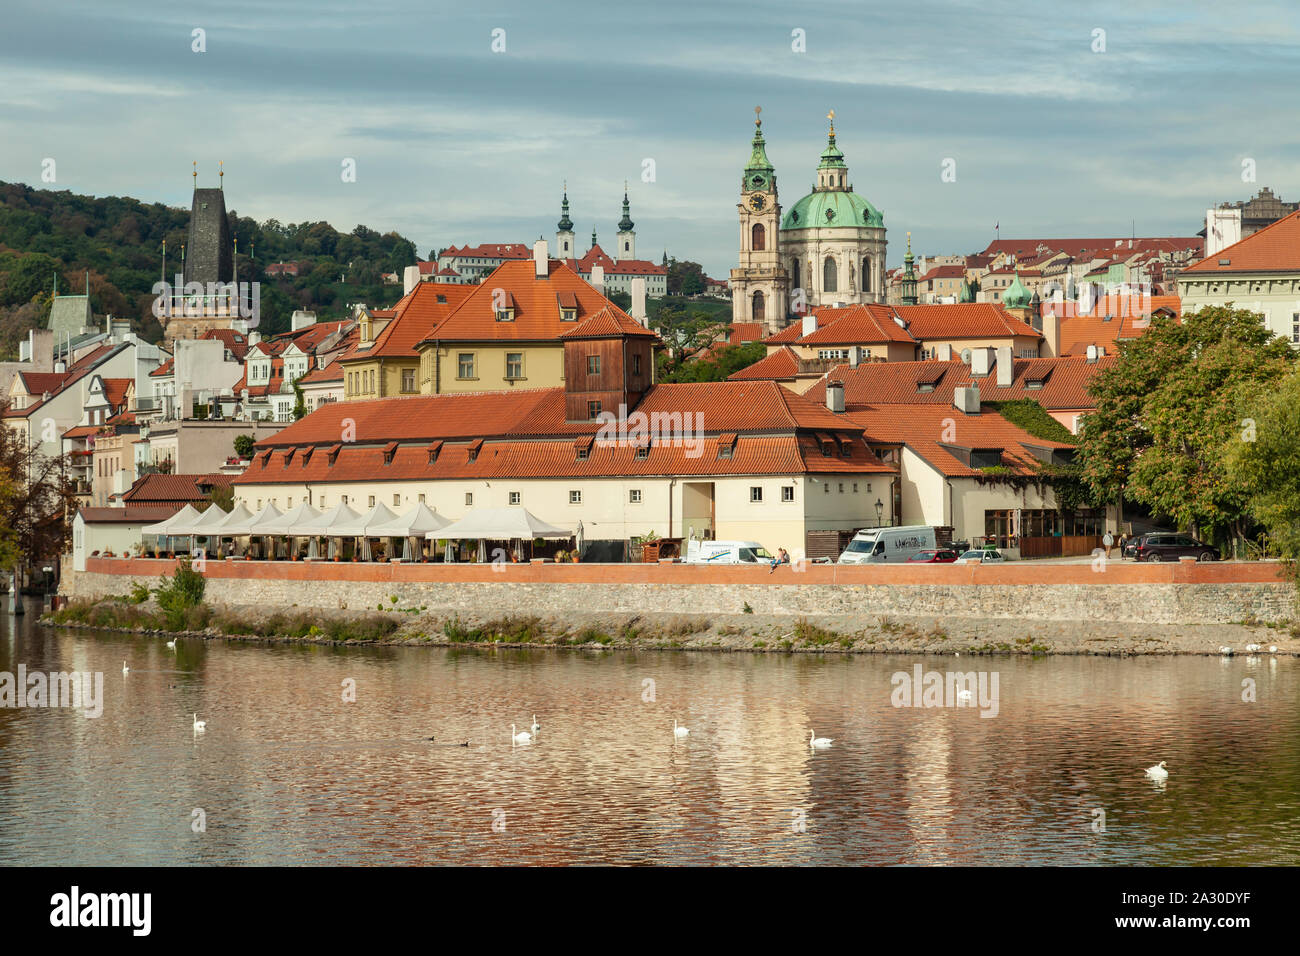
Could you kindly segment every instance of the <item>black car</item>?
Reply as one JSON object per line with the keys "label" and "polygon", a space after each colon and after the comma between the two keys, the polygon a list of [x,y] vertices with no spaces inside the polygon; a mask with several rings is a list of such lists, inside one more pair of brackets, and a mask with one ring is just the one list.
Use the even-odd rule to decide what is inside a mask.
{"label": "black car", "polygon": [[1217,548],[1199,541],[1189,535],[1171,532],[1155,532],[1139,536],[1125,547],[1125,556],[1130,556],[1140,562],[1175,561],[1182,557],[1193,557],[1200,561],[1210,561],[1217,560],[1219,556]]}

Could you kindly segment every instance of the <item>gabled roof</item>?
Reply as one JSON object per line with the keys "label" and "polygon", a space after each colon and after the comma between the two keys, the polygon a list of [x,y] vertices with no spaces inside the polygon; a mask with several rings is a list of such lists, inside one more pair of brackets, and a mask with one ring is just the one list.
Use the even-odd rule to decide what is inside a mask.
{"label": "gabled roof", "polygon": [[[947,405],[886,405],[865,405],[846,412],[847,417],[862,425],[869,441],[904,444],[944,475],[950,477],[971,477],[983,474],[979,469],[968,466],[949,449],[1002,449],[1002,465],[1019,474],[1032,474],[1040,470],[1040,460],[1030,448],[1049,450],[1074,448],[1072,444],[1037,438],[989,409],[977,415],[967,415]],[[951,436],[951,441],[944,441],[945,436]]]}
{"label": "gabled roof", "polygon": [[[1144,313],[1138,297],[1104,296],[1099,298],[1091,314],[1067,316],[1061,322],[1059,351],[1061,355],[1081,356],[1086,354],[1087,347],[1092,345],[1105,347],[1108,352],[1116,353],[1120,341],[1129,341],[1140,337],[1150,326],[1150,315],[1165,312],[1176,318],[1181,315],[1181,299],[1177,296],[1150,296],[1150,310]],[[1053,305],[1049,302],[1043,306],[1044,316],[1050,315]]]}
{"label": "gabled roof", "polygon": [[1300,272],[1300,210],[1276,221],[1210,257],[1204,258],[1183,270],[1183,275],[1225,274],[1259,272]]}
{"label": "gabled roof", "polygon": [[658,340],[659,336],[654,332],[646,328],[615,305],[612,304],[578,323],[575,327],[560,334],[561,339],[581,339],[637,337]]}
{"label": "gabled roof", "polygon": [[895,312],[906,321],[908,331],[916,340],[974,338],[996,338],[1010,336],[1042,337],[1040,332],[1006,312],[1002,307],[992,303],[957,303],[952,304],[899,305],[894,307]]}
{"label": "gabled roof", "polygon": [[823,308],[816,311],[819,329],[798,339],[798,344],[810,346],[823,345],[897,343],[915,344],[915,338],[898,323],[894,321],[894,310],[891,306],[870,304],[866,305],[854,305],[841,308]]}
{"label": "gabled roof", "polygon": [[467,245],[463,247],[450,246],[441,253],[440,257],[494,258],[509,260],[531,259],[533,254],[530,246],[520,243],[507,243],[503,244],[482,244],[472,247]]}
{"label": "gabled roof", "polygon": [[734,373],[728,377],[728,381],[758,380],[791,381],[796,378],[799,366],[799,359],[788,345],[782,345],[779,349],[753,364]]}
{"label": "gabled roof", "polygon": [[[372,342],[364,345],[355,340],[337,360],[343,362],[357,359],[418,357],[416,343],[433,336],[442,322],[470,297],[477,286],[440,284],[420,282],[391,309],[392,317]],[[372,317],[379,313],[372,311]]]}
{"label": "gabled roof", "polygon": [[344,377],[344,371],[339,361],[335,360],[323,368],[314,369],[296,380],[299,384],[305,386],[313,384],[320,384],[342,382]]}
{"label": "gabled roof", "polygon": [[227,350],[231,352],[234,360],[242,362],[249,348],[248,336],[233,329],[208,329],[200,336],[200,340],[218,340],[222,342]]}
{"label": "gabled roof", "polygon": [[174,366],[174,359],[169,358],[156,368],[149,373],[149,377],[166,377],[173,374]]}
{"label": "gabled roof", "polygon": [[121,495],[121,500],[134,503],[163,502],[185,503],[204,500],[207,496],[207,489],[213,486],[226,486],[232,484],[233,476],[221,473],[202,474],[148,474],[137,479],[129,489]]}

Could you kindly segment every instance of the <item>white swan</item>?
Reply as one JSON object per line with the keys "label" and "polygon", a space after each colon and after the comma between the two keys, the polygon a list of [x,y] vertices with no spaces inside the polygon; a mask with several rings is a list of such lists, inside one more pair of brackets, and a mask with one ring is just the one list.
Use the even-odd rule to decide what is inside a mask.
{"label": "white swan", "polygon": [[129,673],[130,668],[125,660],[123,662],[122,672],[124,675]]}
{"label": "white swan", "polygon": [[530,729],[534,734],[538,732],[541,728],[541,727],[537,720],[536,714],[533,714],[533,721]]}
{"label": "white swan", "polygon": [[1249,653],[1256,653],[1262,649],[1261,645],[1254,643],[1246,645],[1245,650]]}
{"label": "white swan", "polygon": [[1146,769],[1145,774],[1147,777],[1157,781],[1164,781],[1168,779],[1169,774],[1166,768],[1168,762],[1162,761],[1158,764]]}
{"label": "white swan", "polygon": [[1270,645],[1269,650],[1271,654],[1277,654],[1277,645]]}
{"label": "white swan", "polygon": [[1232,656],[1234,650],[1229,646],[1220,646],[1219,651],[1223,656]]}
{"label": "white swan", "polygon": [[674,717],[674,735],[677,737],[684,737],[689,735],[690,731],[686,726],[679,726],[677,721]]}
{"label": "white swan", "polygon": [[516,724],[511,724],[512,738],[512,743],[523,744],[530,744],[532,740],[532,735],[526,731],[516,733]]}
{"label": "white swan", "polygon": [[206,721],[201,721],[197,719],[197,712],[193,716],[193,730],[196,732],[204,732],[206,729]]}
{"label": "white swan", "polygon": [[166,642],[166,648],[175,650],[176,645],[175,640]]}
{"label": "white swan", "polygon": [[832,738],[816,737],[814,731],[810,729],[810,747],[817,749],[825,749],[830,747],[833,740]]}

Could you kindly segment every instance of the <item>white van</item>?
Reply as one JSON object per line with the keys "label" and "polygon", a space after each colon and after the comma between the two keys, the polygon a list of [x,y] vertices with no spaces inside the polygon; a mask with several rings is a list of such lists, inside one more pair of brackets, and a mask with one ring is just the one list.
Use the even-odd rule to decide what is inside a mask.
{"label": "white van", "polygon": [[775,557],[758,543],[750,541],[704,541],[690,540],[684,563],[716,565],[743,564],[770,564]]}
{"label": "white van", "polygon": [[838,559],[838,563],[845,564],[879,563],[883,562],[904,563],[919,551],[936,548],[935,528],[931,526],[900,526],[865,529],[858,532]]}

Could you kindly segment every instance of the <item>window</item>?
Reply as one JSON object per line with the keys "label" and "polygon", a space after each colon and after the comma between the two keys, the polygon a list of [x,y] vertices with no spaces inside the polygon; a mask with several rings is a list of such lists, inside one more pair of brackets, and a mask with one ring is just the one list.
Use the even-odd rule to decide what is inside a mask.
{"label": "window", "polygon": [[637,447],[635,455],[636,460],[647,460],[649,452],[649,445]]}
{"label": "window", "polygon": [[510,352],[506,354],[506,379],[523,379],[523,352]]}
{"label": "window", "polygon": [[589,355],[587,358],[587,375],[596,375],[600,374],[600,355]]}
{"label": "window", "polygon": [[857,482],[852,482],[852,491],[856,494],[859,490]]}
{"label": "window", "polygon": [[838,276],[837,265],[833,257],[827,256],[824,261],[823,268],[823,291],[830,292],[838,291]]}
{"label": "window", "polygon": [[825,482],[822,482],[823,489],[825,493],[829,494],[830,490],[829,484]]}
{"label": "window", "polygon": [[465,493],[465,504],[467,507],[473,505],[473,493]]}
{"label": "window", "polygon": [[475,376],[474,357],[474,353],[459,353],[458,358],[458,377],[462,379],[473,379]]}
{"label": "window", "polygon": [[588,401],[588,418],[594,420],[600,416],[602,409],[602,405],[600,401]]}
{"label": "window", "polygon": [[795,499],[795,490],[793,486],[782,486],[782,502],[793,502]]}
{"label": "window", "polygon": [[1002,463],[1002,449],[984,449],[982,450],[972,450],[970,457],[970,467],[975,469],[1000,466]]}
{"label": "window", "polygon": [[424,493],[420,493],[418,496],[418,503],[425,503],[426,497]]}
{"label": "window", "polygon": [[392,502],[393,506],[396,507],[400,505],[400,494],[394,494]]}
{"label": "window", "polygon": [[[638,375],[641,373],[641,354],[634,354],[632,357],[632,375]],[[1297,334],[1300,335],[1300,320],[1297,321]]]}
{"label": "window", "polygon": [[752,298],[752,317],[753,321],[760,322],[765,320],[765,300],[762,291],[754,291]]}
{"label": "window", "polygon": [[286,503],[286,507],[292,507],[293,501],[293,496],[288,496]]}
{"label": "window", "polygon": [[561,310],[561,317],[562,321],[571,322],[577,320],[577,310],[573,308],[565,308]]}
{"label": "window", "polygon": [[841,457],[846,458],[852,458],[852,445],[846,442],[840,444]]}
{"label": "window", "polygon": [[1300,313],[1293,313],[1292,344],[1300,344]]}
{"label": "window", "polygon": [[500,309],[496,311],[496,320],[499,322],[509,322],[514,320],[514,310],[508,308],[506,309]]}
{"label": "window", "polygon": [[756,223],[752,226],[751,233],[751,247],[752,251],[765,251],[765,229],[762,223]]}
{"label": "window", "polygon": [[640,503],[642,499],[642,493],[640,489],[631,489],[629,492],[629,503]]}
{"label": "window", "polygon": [[417,371],[413,368],[403,368],[401,374],[401,391],[405,393],[414,393],[416,389],[415,377]]}
{"label": "window", "polygon": [[376,500],[374,495],[370,495],[368,498],[368,507],[374,508]]}
{"label": "window", "polygon": [[582,494],[581,490],[569,490],[569,504],[582,504]]}
{"label": "window", "polygon": [[585,448],[578,448],[576,451],[576,456],[577,460],[587,460],[589,457],[589,449]]}
{"label": "window", "polygon": [[763,500],[763,490],[761,486],[751,486],[750,491],[750,499],[751,503],[761,503]]}
{"label": "window", "polygon": [[821,444],[821,452],[823,457],[833,457],[833,443],[829,441],[823,441]]}
{"label": "window", "polygon": [[723,446],[719,446],[717,457],[721,459],[729,459],[733,457],[734,451],[734,445],[727,445]]}
{"label": "window", "polygon": [[516,491],[509,492],[509,505],[519,505],[521,502],[521,493]]}

